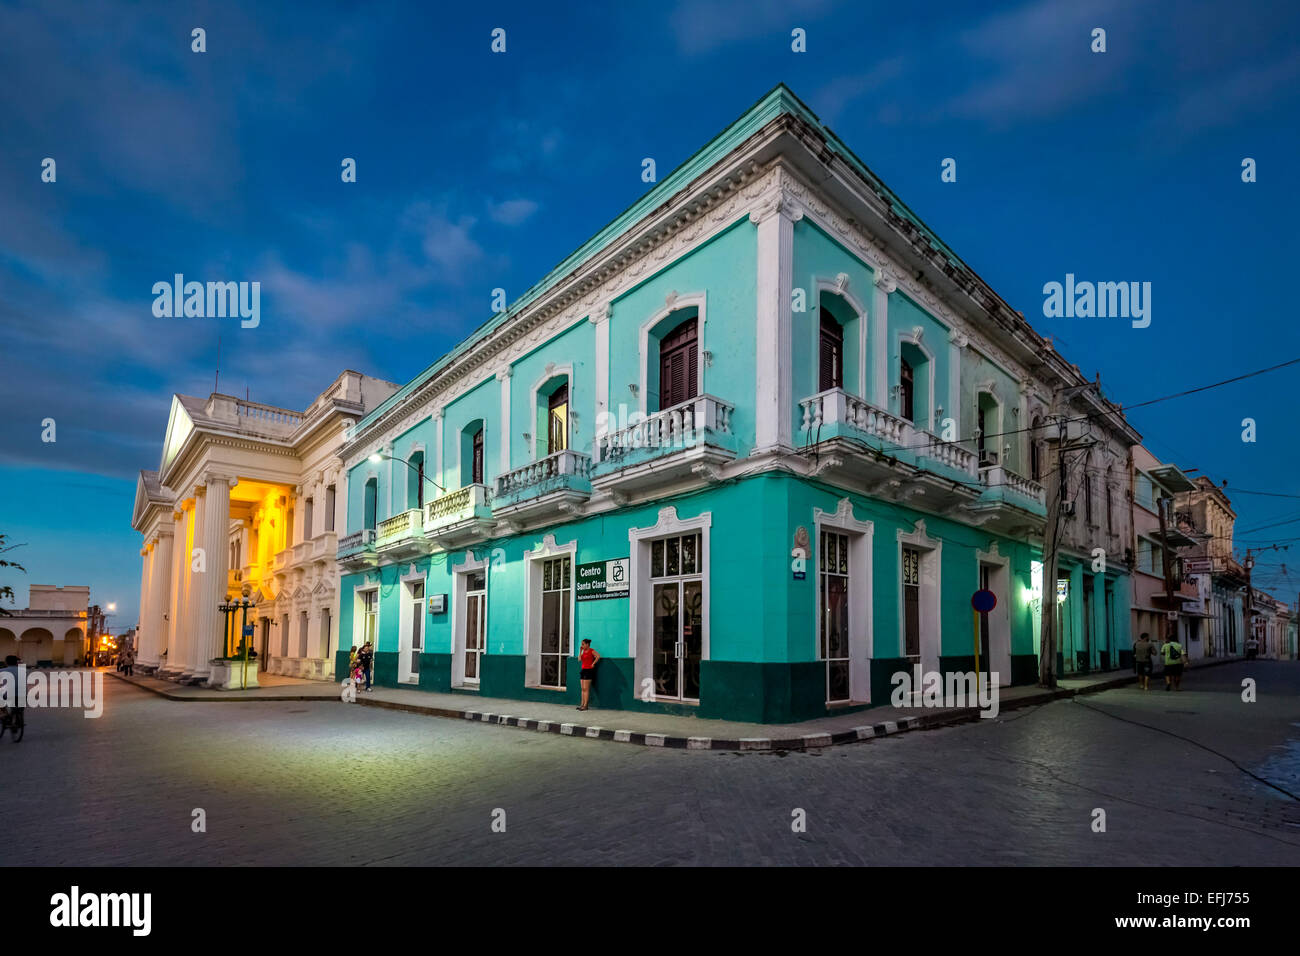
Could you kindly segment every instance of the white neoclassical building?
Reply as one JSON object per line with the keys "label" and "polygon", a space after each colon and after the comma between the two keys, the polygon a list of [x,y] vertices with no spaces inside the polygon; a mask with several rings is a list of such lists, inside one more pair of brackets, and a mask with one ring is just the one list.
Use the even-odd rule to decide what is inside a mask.
{"label": "white neoclassical building", "polygon": [[[132,525],[143,536],[141,596],[137,667],[190,684],[208,681],[212,660],[238,647],[244,614],[254,629],[253,643],[263,671],[331,680],[338,637],[337,540],[346,522],[346,479],[338,454],[346,429],[398,389],[397,385],[349,370],[342,373],[304,412],[279,408],[215,393],[206,399],[174,394],[159,469],[139,473]],[[236,617],[233,633],[220,605],[245,598],[254,606]]]}
{"label": "white neoclassical building", "polygon": [[71,665],[82,655],[88,617],[90,587],[86,586],[59,586],[34,584],[29,587],[29,606],[25,609],[11,611],[8,616],[0,617],[0,661],[12,653],[29,667]]}

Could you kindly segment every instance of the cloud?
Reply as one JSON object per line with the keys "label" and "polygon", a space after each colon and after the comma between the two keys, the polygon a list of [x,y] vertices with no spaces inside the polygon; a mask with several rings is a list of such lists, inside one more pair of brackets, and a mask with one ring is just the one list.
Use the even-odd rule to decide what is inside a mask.
{"label": "cloud", "polygon": [[697,56],[734,44],[753,40],[766,36],[788,48],[791,30],[797,27],[807,28],[811,20],[829,12],[832,6],[831,0],[681,0],[668,15],[668,22],[676,41],[679,52],[686,56]]}
{"label": "cloud", "polygon": [[818,113],[828,124],[832,124],[848,105],[869,94],[876,93],[892,81],[904,75],[907,60],[902,56],[896,56],[878,62],[868,70],[844,75],[833,80],[814,95],[810,101],[815,104]]}
{"label": "cloud", "polygon": [[[1134,62],[1133,21],[1141,5],[1131,6],[1116,0],[1039,0],[1011,12],[995,15],[957,36],[957,45],[968,58],[983,63],[977,80],[941,107],[942,114],[1003,124],[1023,119],[1042,119],[1058,115],[1099,94],[1123,89],[1127,68]],[[1108,52],[1091,53],[1091,29],[1100,26],[1107,28]]]}
{"label": "cloud", "polygon": [[512,226],[521,224],[534,215],[539,208],[539,204],[532,200],[522,199],[507,200],[500,203],[488,202],[489,217],[495,222],[499,224]]}

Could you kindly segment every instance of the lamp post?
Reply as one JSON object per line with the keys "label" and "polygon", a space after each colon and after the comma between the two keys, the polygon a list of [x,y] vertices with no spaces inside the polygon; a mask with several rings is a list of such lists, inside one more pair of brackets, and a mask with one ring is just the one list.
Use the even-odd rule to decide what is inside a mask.
{"label": "lamp post", "polygon": [[375,463],[379,463],[386,459],[400,462],[405,465],[420,478],[428,482],[445,495],[446,489],[423,473],[422,469],[418,469],[409,462],[403,459],[381,453],[377,451],[368,456],[368,460]]}

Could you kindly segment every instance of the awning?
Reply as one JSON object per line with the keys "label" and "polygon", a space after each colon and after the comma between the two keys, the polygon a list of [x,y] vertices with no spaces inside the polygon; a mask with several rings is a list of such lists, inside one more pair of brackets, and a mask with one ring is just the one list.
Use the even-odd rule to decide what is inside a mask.
{"label": "awning", "polygon": [[1176,465],[1160,465],[1149,470],[1149,474],[1159,482],[1164,488],[1172,493],[1185,492],[1195,490],[1196,487]]}

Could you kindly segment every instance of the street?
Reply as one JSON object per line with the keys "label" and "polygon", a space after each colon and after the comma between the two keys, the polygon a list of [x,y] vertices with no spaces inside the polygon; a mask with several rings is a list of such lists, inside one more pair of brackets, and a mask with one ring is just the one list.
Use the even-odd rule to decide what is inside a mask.
{"label": "street", "polygon": [[[1,862],[8,865],[458,865],[889,865],[1294,865],[1300,862],[1300,803],[1249,774],[1300,795],[1300,664],[1259,660],[1193,671],[1179,694],[1126,688],[1006,713],[1001,718],[805,753],[683,752],[569,737],[329,702],[187,703],[168,701],[105,675],[105,716],[89,721],[78,711],[29,710],[24,742],[0,741],[0,767],[6,795]],[[1258,702],[1241,702],[1241,681],[1248,676],[1258,681]],[[791,832],[795,809],[806,811],[806,832]],[[1105,832],[1092,831],[1095,808],[1105,810]],[[200,809],[206,832],[191,829]]]}

